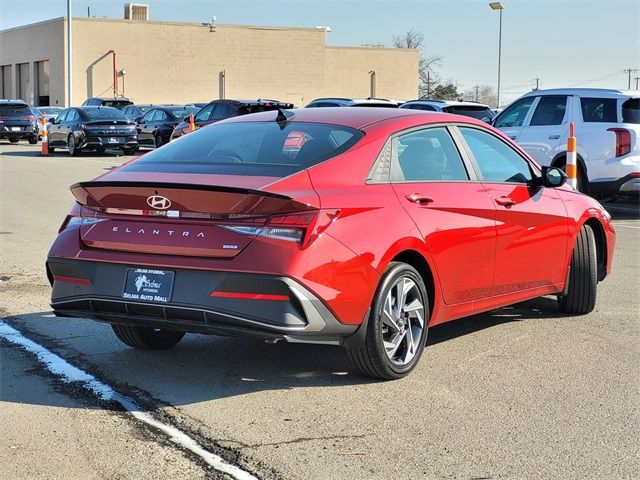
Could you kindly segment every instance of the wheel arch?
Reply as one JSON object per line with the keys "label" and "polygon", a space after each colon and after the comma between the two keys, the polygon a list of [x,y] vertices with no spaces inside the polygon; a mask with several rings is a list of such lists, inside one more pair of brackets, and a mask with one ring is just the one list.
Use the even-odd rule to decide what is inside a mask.
{"label": "wheel arch", "polygon": [[591,217],[582,224],[590,226],[594,234],[596,246],[597,264],[597,277],[598,281],[602,281],[605,278],[607,270],[607,261],[608,255],[606,237],[603,225],[602,225],[598,219]]}
{"label": "wheel arch", "polygon": [[436,287],[434,275],[431,267],[423,255],[419,251],[408,249],[398,253],[390,260],[393,262],[402,262],[410,265],[417,270],[424,282],[428,297],[429,303],[429,318],[432,318],[436,301]]}
{"label": "wheel arch", "polygon": [[[563,151],[555,155],[549,166],[556,167],[563,167],[566,163],[566,158],[567,152]],[[586,177],[587,182],[588,180],[588,171],[586,163],[581,155],[577,152],[577,161],[579,166],[582,170]]]}

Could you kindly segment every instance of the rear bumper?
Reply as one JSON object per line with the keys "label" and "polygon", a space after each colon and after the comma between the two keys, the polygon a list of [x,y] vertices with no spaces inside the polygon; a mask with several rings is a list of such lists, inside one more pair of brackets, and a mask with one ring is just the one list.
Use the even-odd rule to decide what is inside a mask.
{"label": "rear bumper", "polygon": [[[120,135],[114,136],[104,136],[84,135],[82,138],[78,146],[79,149],[87,149],[104,147],[102,148],[134,148],[138,146],[138,142],[137,135],[130,135],[124,136]],[[116,142],[112,142],[108,139],[116,139]]]}
{"label": "rear bumper", "polygon": [[[322,301],[301,284],[288,277],[257,274],[168,268],[175,273],[172,293],[167,303],[132,300],[123,297],[127,270],[138,266],[49,258],[47,262],[47,271],[53,286],[51,306],[57,315],[88,318],[109,323],[135,325],[199,333],[254,336],[274,341],[280,340],[310,343],[341,344],[343,339],[356,331],[357,326],[341,324]],[[235,295],[211,296],[212,292],[227,292]],[[266,295],[267,299],[251,294]]]}
{"label": "rear bumper", "polygon": [[640,172],[628,174],[616,180],[592,182],[589,185],[591,193],[597,195],[609,195],[618,193],[635,194],[640,193]]}
{"label": "rear bumper", "polygon": [[[28,125],[15,125],[5,124],[0,127],[0,139],[27,139],[39,134],[38,128],[30,124]],[[15,132],[12,128],[19,128],[20,130]]]}

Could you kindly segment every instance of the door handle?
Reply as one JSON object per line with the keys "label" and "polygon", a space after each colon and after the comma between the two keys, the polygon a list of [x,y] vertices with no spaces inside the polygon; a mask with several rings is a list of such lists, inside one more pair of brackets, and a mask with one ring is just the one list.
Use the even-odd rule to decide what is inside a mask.
{"label": "door handle", "polygon": [[428,205],[426,204],[433,202],[433,200],[431,197],[427,196],[418,193],[414,193],[412,194],[406,195],[405,197],[409,202],[417,204],[420,206]]}
{"label": "door handle", "polygon": [[561,135],[551,135],[547,138],[549,139],[554,140],[560,139],[561,137]]}
{"label": "door handle", "polygon": [[499,205],[507,207],[512,207],[510,206],[516,205],[516,202],[509,197],[507,196],[502,196],[500,197],[495,199],[495,202]]}

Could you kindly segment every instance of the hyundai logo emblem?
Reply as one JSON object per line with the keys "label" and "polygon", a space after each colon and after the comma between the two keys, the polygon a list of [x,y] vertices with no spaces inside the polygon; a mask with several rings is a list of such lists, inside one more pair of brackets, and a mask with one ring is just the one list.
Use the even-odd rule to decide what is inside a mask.
{"label": "hyundai logo emblem", "polygon": [[152,195],[147,198],[147,202],[150,207],[160,210],[164,210],[168,209],[171,205],[171,201],[167,198],[159,195]]}

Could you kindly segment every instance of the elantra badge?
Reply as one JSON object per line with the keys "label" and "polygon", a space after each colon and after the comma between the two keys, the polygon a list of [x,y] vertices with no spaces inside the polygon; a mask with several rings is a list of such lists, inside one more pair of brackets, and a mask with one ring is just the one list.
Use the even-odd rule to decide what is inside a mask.
{"label": "elantra badge", "polygon": [[168,209],[171,205],[171,201],[167,198],[159,195],[152,195],[147,198],[147,202],[150,207],[160,210],[164,210]]}

